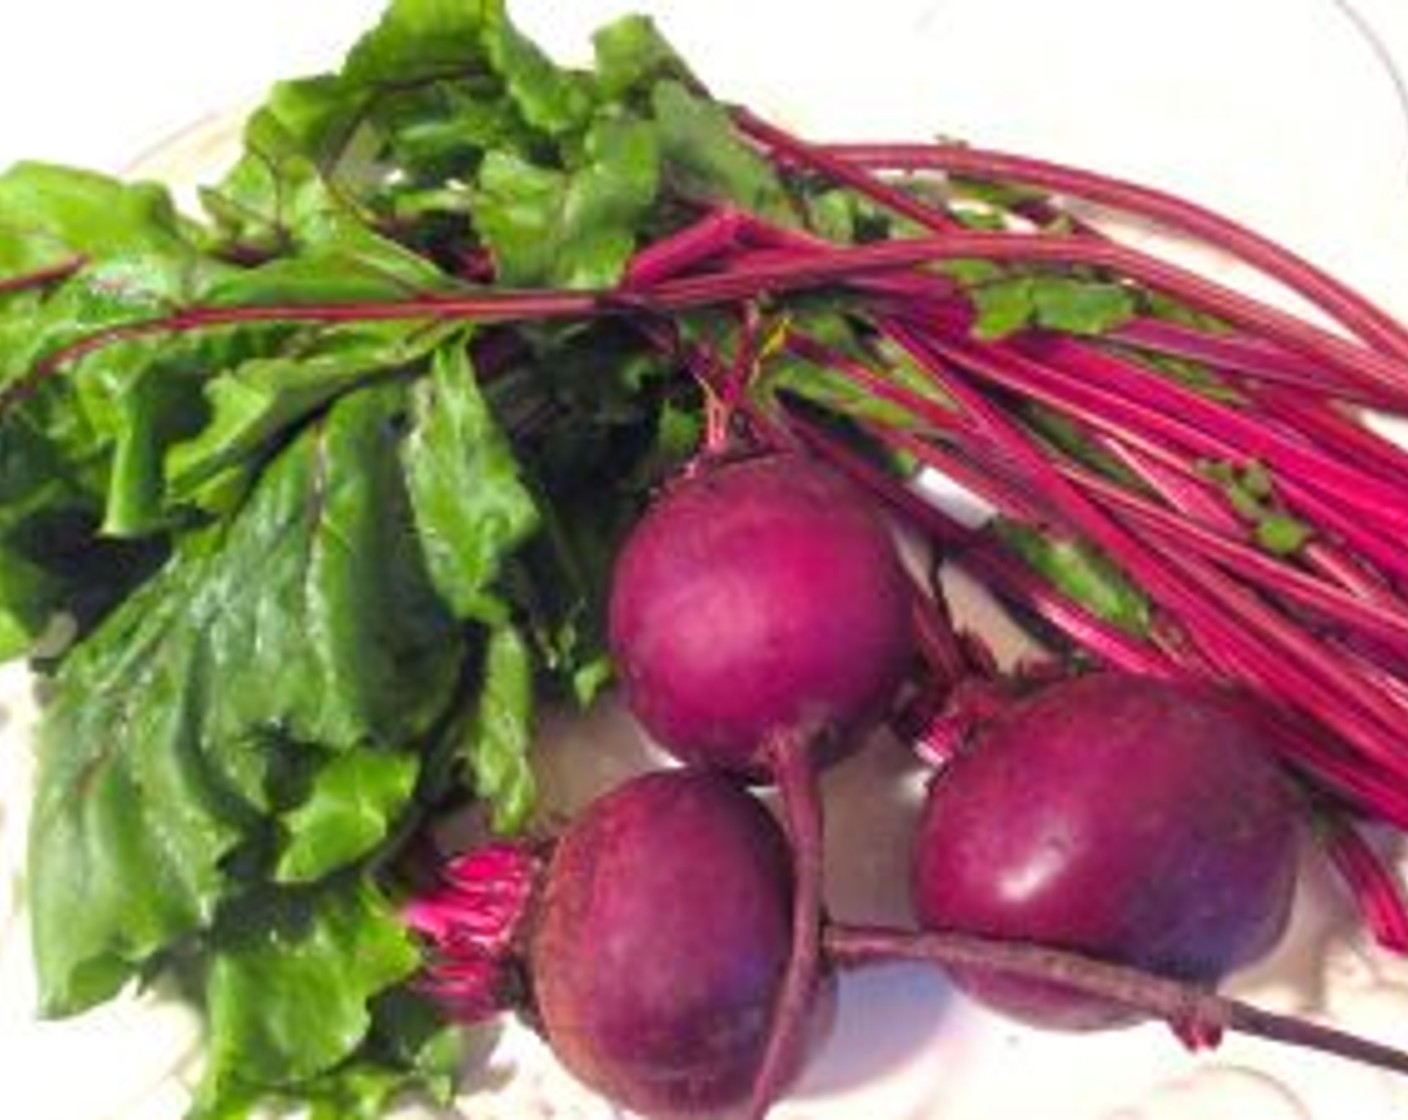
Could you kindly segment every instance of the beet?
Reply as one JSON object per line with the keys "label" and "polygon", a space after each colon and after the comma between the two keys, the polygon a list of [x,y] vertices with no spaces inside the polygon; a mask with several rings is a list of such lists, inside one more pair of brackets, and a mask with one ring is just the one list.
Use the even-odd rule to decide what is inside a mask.
{"label": "beet", "polygon": [[798,731],[819,734],[833,751],[850,742],[850,734],[882,713],[904,675],[912,650],[909,585],[889,530],[851,484],[813,460],[794,454],[777,454],[703,466],[662,494],[632,533],[616,565],[610,607],[610,642],[630,708],[654,738],[683,760],[757,774],[770,770],[766,754],[772,736]]}
{"label": "beet", "polygon": [[457,1022],[478,1022],[511,1008],[526,1013],[559,1059],[591,1088],[635,1113],[656,1117],[764,1115],[829,1025],[834,1008],[831,970],[904,959],[923,962],[990,981],[997,972],[1029,987],[1065,984],[1059,998],[1099,1000],[1168,1022],[1189,1045],[1209,1046],[1230,1029],[1408,1074],[1408,1054],[1316,1023],[1270,1013],[1185,982],[1023,940],[824,923],[826,970],[800,1011],[802,1027],[776,1060],[776,1080],[762,1081],[777,1044],[774,1013],[791,977],[793,873],[786,839],[774,819],[748,790],[714,771],[692,768],[637,776],[588,805],[552,847],[499,841],[452,856],[437,869],[436,887],[407,904],[404,917],[425,943],[428,964],[418,986]]}
{"label": "beet", "polygon": [[704,458],[658,499],[633,531],[616,563],[609,612],[610,644],[631,711],[662,745],[682,760],[778,782],[796,876],[789,971],[773,1015],[773,1028],[749,1114],[760,1115],[779,1087],[787,1054],[797,1048],[820,971],[822,821],[816,769],[854,746],[866,725],[884,714],[905,676],[914,652],[913,589],[890,530],[852,484],[804,454],[776,452],[742,459]]}
{"label": "beet", "polygon": [[713,1114],[745,1100],[757,1073],[790,954],[792,874],[786,840],[767,810],[745,791],[712,771],[680,770],[639,777],[593,803],[562,838],[553,856],[531,938],[530,970],[541,1025],[555,1052],[578,1077],[618,1103],[647,1115]]}
{"label": "beet", "polygon": [[[1271,733],[1246,702],[1206,688],[1114,673],[1099,673],[1053,686],[1011,707],[979,734],[971,749],[934,777],[916,839],[913,886],[916,911],[924,926],[1048,944],[1184,980],[1210,983],[1267,952],[1282,934],[1291,907],[1297,864],[1298,811],[1285,777],[1273,760]],[[963,967],[953,973],[959,985],[988,1005],[1038,1025],[1075,1029],[1105,1028],[1135,1017],[1129,1009],[1055,986]]]}

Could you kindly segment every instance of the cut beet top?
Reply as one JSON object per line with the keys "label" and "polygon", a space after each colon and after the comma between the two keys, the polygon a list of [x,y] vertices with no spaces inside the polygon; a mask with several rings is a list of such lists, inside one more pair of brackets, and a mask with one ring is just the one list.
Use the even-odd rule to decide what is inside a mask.
{"label": "cut beet top", "polygon": [[[1267,952],[1278,941],[1289,915],[1297,866],[1298,812],[1284,775],[1274,762],[1268,728],[1245,703],[1209,689],[1103,672],[1051,687],[1003,713],[933,782],[916,841],[913,888],[917,913],[925,926],[1047,943],[1186,980],[1212,982]],[[1126,1009],[1051,985],[960,968],[954,977],[970,994],[999,1009],[1040,1025],[1079,1029],[1109,1026],[1132,1018]]]}

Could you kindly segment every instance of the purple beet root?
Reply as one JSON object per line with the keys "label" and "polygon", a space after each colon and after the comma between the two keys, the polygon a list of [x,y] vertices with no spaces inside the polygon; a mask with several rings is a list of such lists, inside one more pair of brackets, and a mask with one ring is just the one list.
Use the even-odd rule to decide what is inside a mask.
{"label": "purple beet root", "polygon": [[[499,842],[454,856],[439,871],[437,887],[407,904],[406,921],[424,937],[428,964],[420,985],[454,1019],[473,1023],[512,1007],[529,1013],[561,1061],[586,1083],[623,1107],[651,1117],[734,1116],[746,1102],[749,1112],[762,1116],[829,1024],[833,1007],[829,970],[800,1009],[801,1030],[778,1058],[772,1092],[757,1100],[759,1079],[776,1047],[775,1012],[791,974],[794,879],[786,840],[772,817],[745,788],[711,770],[686,769],[638,776],[587,806],[551,850]],[[898,959],[924,961],[988,981],[997,971],[1028,986],[1064,984],[1058,998],[1104,1000],[1168,1022],[1190,1045],[1211,1046],[1225,1030],[1241,1031],[1408,1073],[1408,1056],[1390,1047],[1223,998],[1210,989],[1025,941],[826,924],[827,964],[840,968]]]}
{"label": "purple beet root", "polygon": [[[637,778],[592,804],[560,841],[551,862],[531,939],[530,972],[543,1030],[560,1059],[586,1083],[633,1111],[652,1116],[717,1115],[745,1100],[758,1071],[790,954],[793,877],[786,839],[761,803],[713,771],[679,770]],[[793,1054],[788,1064],[795,1073],[801,1054]]]}
{"label": "purple beet root", "polygon": [[[916,839],[913,887],[916,911],[925,927],[1038,942],[1188,981],[1211,983],[1269,951],[1283,933],[1292,902],[1297,862],[1298,811],[1284,775],[1275,765],[1266,727],[1244,703],[1210,690],[1102,672],[1048,688],[1001,714],[965,753],[934,778]],[[1099,1029],[1138,1017],[1132,1010],[1046,982],[1014,979],[980,969],[955,969],[955,981],[981,1002],[1034,1024],[1069,1029]]]}
{"label": "purple beet root", "polygon": [[662,496],[637,526],[616,565],[610,609],[611,645],[632,712],[663,746],[685,761],[761,775],[769,772],[768,743],[777,734],[817,733],[833,751],[853,741],[848,734],[884,712],[906,670],[913,649],[909,585],[888,530],[852,485],[812,460],[796,455],[772,455],[703,467]]}
{"label": "purple beet root", "polygon": [[914,650],[912,589],[889,529],[852,484],[803,454],[771,454],[743,460],[707,461],[661,496],[633,532],[615,566],[609,620],[612,653],[632,712],[662,745],[683,761],[777,781],[797,874],[792,916],[793,944],[786,981],[777,1001],[769,1043],[747,1115],[760,1117],[781,1083],[786,1056],[796,1049],[820,971],[822,821],[816,770],[859,742],[861,730],[885,713],[908,670]]}

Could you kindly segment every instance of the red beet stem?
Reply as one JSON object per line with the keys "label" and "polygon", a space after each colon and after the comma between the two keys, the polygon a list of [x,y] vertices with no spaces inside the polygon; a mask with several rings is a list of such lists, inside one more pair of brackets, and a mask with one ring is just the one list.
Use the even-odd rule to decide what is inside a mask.
{"label": "red beet stem", "polygon": [[1354,463],[1284,434],[1276,427],[1235,408],[1188,389],[1162,375],[1072,340],[1049,337],[1019,345],[1025,352],[1038,358],[1044,370],[1064,373],[1069,381],[1085,386],[1095,386],[1110,398],[1137,401],[1140,412],[1176,417],[1178,430],[1191,430],[1193,443],[1203,454],[1241,462],[1255,460],[1282,471],[1342,503],[1354,504],[1371,514],[1408,526],[1408,486],[1359,469]]}
{"label": "red beet stem", "polygon": [[1329,860],[1349,890],[1369,930],[1381,946],[1397,954],[1408,954],[1408,906],[1397,878],[1378,853],[1358,830],[1340,813],[1323,809],[1317,820],[1316,834]]}
{"label": "red beet stem", "polygon": [[47,266],[24,273],[0,278],[0,297],[15,293],[42,287],[65,280],[85,267],[88,262],[86,256],[74,255]]}
{"label": "red beet stem", "polygon": [[1357,552],[1363,564],[1370,565],[1408,588],[1408,554],[1401,546],[1402,534],[1385,527],[1371,516],[1365,516],[1358,510],[1347,510],[1339,503],[1306,487],[1297,479],[1282,476],[1278,481],[1280,496],[1289,510],[1299,518],[1326,531],[1329,536],[1345,543]]}
{"label": "red beet stem", "polygon": [[943,595],[930,593],[915,580],[913,597],[914,605],[912,613],[916,635],[916,643],[932,677],[929,686],[945,691],[967,677],[983,671],[983,667],[974,664],[970,653],[956,633],[947,611],[947,605]]}
{"label": "red beet stem", "polygon": [[1005,552],[986,535],[959,522],[911,488],[797,417],[789,418],[789,427],[807,447],[877,496],[907,524],[940,547],[956,563],[985,584],[1022,603],[1096,657],[1114,666],[1162,678],[1178,677],[1180,665],[1150,643],[1106,622],[1061,592]]}
{"label": "red beet stem", "polygon": [[349,304],[194,307],[165,317],[109,328],[53,353],[0,398],[0,407],[61,367],[104,346],[134,338],[254,322],[338,322],[384,320],[464,320],[494,322],[583,317],[632,312],[673,312],[780,292],[805,290],[837,283],[855,285],[872,276],[950,260],[976,259],[1093,266],[1124,274],[1354,377],[1408,392],[1408,367],[1390,356],[1367,349],[1187,271],[1121,245],[1080,237],[956,230],[936,236],[819,250],[811,256],[793,252],[756,264],[744,253],[724,272],[666,280],[647,290],[617,289],[608,292],[508,291]]}
{"label": "red beet stem", "polygon": [[423,937],[428,950],[428,965],[419,987],[441,1004],[451,1018],[466,1023],[481,1021],[515,1006],[513,973],[518,942],[538,887],[542,868],[541,858],[522,844],[495,842],[470,850],[448,861],[439,871],[439,882],[434,889],[410,900],[401,913],[407,927]]}
{"label": "red beet stem", "polygon": [[696,222],[640,250],[631,260],[622,283],[625,288],[645,287],[685,271],[715,257],[733,247],[747,219],[743,213],[731,207],[722,207],[708,212]]}
{"label": "red beet stem", "polygon": [[[1170,444],[1184,448],[1184,454],[1203,454],[1237,463],[1255,458],[1245,450],[1222,442],[1215,434],[1186,423],[1181,413],[1151,408],[1140,401],[1091,384],[1089,379],[1026,358],[1007,348],[928,338],[910,348],[917,357],[926,350],[949,363],[956,363],[990,381],[1040,401],[1171,465],[1177,460],[1169,455]],[[1399,525],[1408,514],[1408,498],[1401,499],[1392,493],[1381,495],[1379,504],[1354,500],[1355,491],[1342,476],[1334,486],[1335,500],[1303,481],[1300,475],[1284,472],[1277,478],[1282,497],[1293,512],[1353,546],[1367,560],[1401,579],[1408,579],[1408,559],[1390,543],[1401,535]],[[1356,508],[1351,512],[1343,509],[1343,498]]]}
{"label": "red beet stem", "polygon": [[777,734],[769,745],[767,755],[771,773],[781,796],[783,822],[790,841],[794,871],[791,953],[772,1017],[767,1044],[753,1084],[747,1111],[748,1120],[761,1120],[783,1088],[802,1049],[822,967],[821,947],[823,862],[823,814],[813,753],[815,735],[797,730]]}
{"label": "red beet stem", "polygon": [[1170,548],[1187,547],[1268,591],[1310,608],[1323,618],[1381,638],[1408,653],[1408,614],[1384,603],[1368,602],[1334,585],[1326,583],[1287,562],[1236,539],[1231,539],[1155,504],[1081,467],[1062,463],[1062,472],[1103,504]]}
{"label": "red beet stem", "polygon": [[664,312],[771,292],[798,290],[838,283],[856,285],[869,276],[952,260],[977,259],[1005,262],[1081,265],[1121,274],[1330,367],[1381,392],[1386,388],[1408,397],[1408,363],[1346,339],[1191,272],[1124,245],[1076,236],[963,230],[936,235],[832,248],[809,257],[798,252],[751,263],[748,254],[739,255],[726,272],[678,279],[660,284],[649,293],[649,304]]}
{"label": "red beet stem", "polygon": [[[911,347],[921,365],[933,372],[942,391],[957,400],[971,420],[966,428],[941,407],[915,408],[949,429],[987,437],[978,469],[905,431],[889,430],[881,437],[971,487],[1005,511],[1030,518],[1035,514],[1023,490],[1044,493],[1052,503],[1056,522],[1097,541],[1149,588],[1173,616],[1187,621],[1189,632],[1218,668],[1262,689],[1281,701],[1310,712],[1391,773],[1408,773],[1408,763],[1390,743],[1389,728],[1403,718],[1403,706],[1396,697],[1333,658],[1321,655],[1303,632],[1203,562],[1199,564],[1177,552],[1161,560],[1078,495],[1055,481],[1094,480],[1105,503],[1119,493],[1094,476],[1072,475],[1070,464],[1045,463],[1016,425],[989,402],[967,389],[956,369],[925,362],[921,347]],[[1365,618],[1356,602],[1329,589],[1321,597],[1336,610]],[[1234,545],[1230,557],[1266,576],[1269,571],[1251,551]],[[1204,610],[1204,598],[1247,623],[1245,628],[1228,626],[1219,610]],[[1322,590],[1307,578],[1288,581],[1301,596]],[[1204,533],[1201,539],[1217,548],[1223,561],[1230,556],[1215,534]],[[842,371],[862,379],[873,375],[851,363]],[[1265,640],[1266,650],[1248,640],[1251,631]],[[960,348],[935,342],[931,348],[946,352]],[[910,341],[902,330],[890,332],[902,344]],[[1270,649],[1279,649],[1290,657],[1284,660],[1270,656]],[[1379,627],[1386,618],[1376,615],[1372,626]],[[819,358],[828,356],[812,347],[810,355]]]}
{"label": "red beet stem", "polygon": [[1187,519],[1222,536],[1240,539],[1245,536],[1246,525],[1230,504],[1227,495],[1193,464],[1180,461],[1165,452],[1153,453],[1100,432],[1090,431],[1082,433],[1129,471],[1147,488]]}
{"label": "red beet stem", "polygon": [[1040,187],[1146,218],[1193,236],[1233,254],[1311,301],[1365,339],[1402,359],[1408,359],[1408,331],[1369,299],[1299,256],[1241,224],[1187,200],[1150,187],[1053,162],[950,143],[928,144],[828,144],[822,153],[860,170],[927,170]]}
{"label": "red beet stem", "polygon": [[1283,427],[1295,432],[1306,442],[1334,448],[1336,454],[1353,463],[1361,470],[1370,471],[1403,484],[1408,482],[1408,451],[1399,445],[1373,432],[1358,417],[1352,417],[1339,402],[1277,384],[1256,386],[1250,393],[1261,409]]}
{"label": "red beet stem", "polygon": [[617,312],[629,295],[623,292],[611,300],[594,293],[555,291],[500,291],[459,296],[423,296],[380,302],[214,306],[193,306],[163,317],[121,324],[91,333],[46,355],[23,376],[0,391],[0,412],[31,395],[47,380],[72,363],[109,346],[161,334],[175,334],[254,323],[326,323],[378,321],[459,320],[500,323],[536,319],[575,318]]}
{"label": "red beet stem", "polygon": [[1328,395],[1366,405],[1390,409],[1403,407],[1406,402],[1402,395],[1375,391],[1361,381],[1338,375],[1321,364],[1248,335],[1202,330],[1179,323],[1142,316],[1110,329],[1105,338],[1140,350],[1200,363],[1223,373],[1237,376],[1240,384],[1247,381],[1270,382],[1320,395]]}
{"label": "red beet stem", "polygon": [[1223,1031],[1233,1031],[1331,1055],[1408,1076],[1408,1053],[1349,1033],[1301,1019],[1269,1012],[1208,989],[1092,958],[1027,943],[979,937],[955,932],[912,932],[885,928],[833,926],[825,931],[826,955],[837,964],[850,967],[899,960],[934,964],[944,968],[973,967],[1000,971],[1014,977],[1061,984],[1167,1022],[1181,1038],[1205,1045],[1215,1043]]}
{"label": "red beet stem", "polygon": [[[1185,621],[1188,634],[1223,671],[1247,673],[1269,694],[1297,706],[1314,705],[1314,710],[1369,757],[1380,761],[1391,773],[1408,774],[1408,759],[1397,749],[1395,728],[1404,716],[1400,708],[1390,708],[1296,630],[1205,567],[1182,555],[1164,556],[1135,537],[1072,486],[1018,427],[977,391],[957,369],[949,369],[942,386],[992,439],[1000,443],[1017,465],[1027,473],[1027,481],[1061,509],[1066,527],[1101,547],[1175,617]],[[1295,658],[1276,657],[1248,632],[1253,628]]]}
{"label": "red beet stem", "polygon": [[774,156],[821,173],[834,181],[850,187],[882,206],[931,230],[938,232],[955,228],[958,224],[950,214],[890,185],[849,161],[831,156],[825,149],[807,142],[764,120],[745,108],[735,108],[734,119],[743,132],[770,149]]}

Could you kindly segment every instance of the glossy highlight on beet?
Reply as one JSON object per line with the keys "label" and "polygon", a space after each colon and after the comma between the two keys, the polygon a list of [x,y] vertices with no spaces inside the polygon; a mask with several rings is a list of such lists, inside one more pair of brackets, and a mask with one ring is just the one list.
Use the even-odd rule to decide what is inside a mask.
{"label": "glossy highlight on beet", "polygon": [[717,771],[686,769],[653,773],[632,780],[592,804],[560,840],[550,866],[531,940],[530,970],[538,1015],[555,1053],[580,1079],[623,1106],[650,1116],[714,1115],[745,1100],[756,1076],[789,957],[792,874],[785,836],[762,804]]}
{"label": "glossy highlight on beet", "polygon": [[[1107,672],[1059,683],[1008,709],[933,781],[916,839],[913,888],[916,911],[925,927],[1039,942],[1189,981],[1212,983],[1269,951],[1281,936],[1289,915],[1297,867],[1298,812],[1284,775],[1274,762],[1269,728],[1244,702],[1207,688]],[[1040,1026],[1094,1030],[1137,1018],[1131,1010],[1047,983],[1002,977],[965,967],[953,973],[959,985],[986,1004]]]}
{"label": "glossy highlight on beet", "polygon": [[686,761],[752,772],[767,768],[761,754],[770,735],[788,732],[824,733],[833,746],[882,712],[902,677],[912,649],[908,585],[888,528],[851,484],[813,460],[794,454],[775,454],[733,462],[706,464],[662,495],[634,531],[616,565],[610,609],[611,646],[633,713],[662,745]]}

